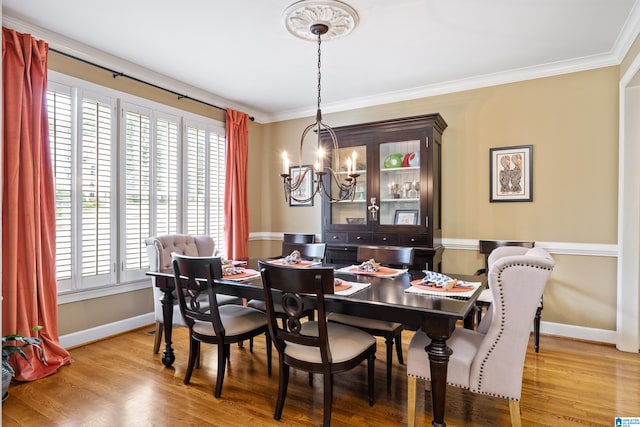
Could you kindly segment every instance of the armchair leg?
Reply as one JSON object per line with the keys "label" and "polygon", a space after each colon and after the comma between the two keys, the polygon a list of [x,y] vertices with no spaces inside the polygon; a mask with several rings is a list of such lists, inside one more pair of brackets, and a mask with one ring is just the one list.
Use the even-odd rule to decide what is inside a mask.
{"label": "armchair leg", "polygon": [[368,392],[369,406],[373,406],[374,402],[374,386],[375,364],[375,355],[371,355],[367,360],[368,376]]}
{"label": "armchair leg", "polygon": [[534,349],[537,354],[539,352],[539,350],[540,328],[542,307],[538,307],[536,313],[534,320]]}
{"label": "armchair leg", "polygon": [[413,376],[407,376],[408,391],[407,396],[407,417],[408,427],[414,427],[416,422],[416,403],[417,395],[416,397],[417,383],[417,378]]}
{"label": "armchair leg", "polygon": [[399,364],[404,364],[404,361],[402,347],[402,335],[400,332],[395,338],[396,351],[398,359]]}
{"label": "armchair leg", "polygon": [[391,386],[392,369],[393,359],[393,344],[394,342],[393,337],[387,336],[385,337],[386,347],[386,357],[387,361],[386,368],[386,381],[387,389],[390,390]]}
{"label": "armchair leg", "polygon": [[509,400],[509,407],[510,411],[511,423],[512,427],[521,427],[521,423],[520,408],[519,401],[511,400]]}

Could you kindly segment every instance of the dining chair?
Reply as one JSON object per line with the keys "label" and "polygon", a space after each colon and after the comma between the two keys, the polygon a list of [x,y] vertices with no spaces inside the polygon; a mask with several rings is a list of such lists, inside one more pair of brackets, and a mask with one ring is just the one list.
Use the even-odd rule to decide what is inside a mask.
{"label": "dining chair", "polygon": [[[212,256],[215,251],[215,242],[210,236],[200,235],[170,234],[150,237],[145,239],[150,271],[170,270],[172,266],[171,253],[192,256]],[[164,327],[162,298],[164,293],[156,285],[156,278],[152,277],[155,326],[155,338],[153,352],[157,354],[160,348]],[[172,321],[173,326],[187,327],[187,326],[180,312],[177,297],[174,290]],[[241,299],[233,296],[219,295],[217,299],[218,304],[241,304]]]}
{"label": "dining chair", "polygon": [[[510,247],[531,248],[535,247],[535,242],[531,241],[507,241],[479,240],[479,252],[485,256],[485,267],[476,271],[475,275],[486,275],[489,265],[489,257],[492,251],[498,247]],[[481,321],[483,313],[490,305],[493,301],[493,297],[489,289],[484,289],[476,301],[476,324],[479,325]],[[543,298],[542,296],[533,322],[534,330],[534,349],[536,353],[539,352],[540,326],[541,320],[541,315],[543,308]],[[522,250],[515,250],[514,254],[522,253]]]}
{"label": "dining chair", "polygon": [[288,243],[315,243],[315,234],[299,233],[283,233],[283,242]]}
{"label": "dining chair", "polygon": [[[489,264],[488,281],[494,300],[476,331],[457,327],[447,341],[447,346],[452,350],[447,371],[447,384],[463,388],[475,393],[508,399],[512,426],[521,426],[519,401],[521,396],[523,367],[530,333],[530,326],[536,312],[538,303],[554,267],[554,259],[542,248],[525,249],[524,253],[514,255],[511,247],[499,247],[492,252]],[[412,339],[409,346],[407,361],[408,389],[408,426],[415,426],[417,379],[431,381],[430,364],[425,348],[431,341],[423,331],[419,330]]]}
{"label": "dining chair", "polygon": [[[279,358],[279,377],[277,401],[273,419],[279,420],[282,414],[288,386],[290,368],[299,369],[310,373],[310,382],[313,373],[323,374],[323,426],[329,426],[331,418],[334,374],[346,371],[354,368],[367,360],[368,398],[370,407],[374,402],[374,365],[376,350],[376,338],[359,329],[335,323],[326,322],[325,295],[334,293],[334,269],[325,267],[296,268],[271,264],[260,260],[259,265],[262,276],[270,335],[277,350]],[[277,321],[276,304],[286,308],[286,327]],[[318,313],[317,321],[308,321],[304,313],[309,306],[315,306]]]}
{"label": "dining chair", "polygon": [[[401,339],[404,328],[403,324],[375,319],[371,319],[339,313],[330,313],[328,317],[329,321],[359,328],[367,332],[372,335],[384,337],[386,346],[386,351],[387,369],[386,376],[387,388],[390,389],[391,385],[393,357],[393,346],[395,342],[397,356],[399,364],[404,364]],[[408,268],[413,263],[414,249],[409,247],[373,246],[359,246],[357,252],[357,259],[359,262],[373,259],[377,262],[390,267]]]}
{"label": "dining chair", "polygon": [[[261,334],[266,336],[267,363],[268,374],[271,375],[271,363],[272,345],[269,337],[267,319],[264,313],[252,308],[233,304],[219,305],[215,279],[222,279],[221,259],[217,257],[193,257],[172,253],[176,291],[178,298],[180,311],[189,329],[190,343],[188,364],[183,384],[189,384],[193,369],[199,359],[201,343],[216,344],[218,349],[217,374],[214,396],[218,399],[221,394],[226,364],[230,355],[230,343],[238,343]],[[207,305],[202,305],[203,297]]]}

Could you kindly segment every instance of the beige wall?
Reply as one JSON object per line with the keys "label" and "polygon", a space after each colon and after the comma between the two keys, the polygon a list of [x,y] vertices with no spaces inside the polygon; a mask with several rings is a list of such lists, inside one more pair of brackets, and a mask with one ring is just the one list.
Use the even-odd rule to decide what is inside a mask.
{"label": "beige wall", "polygon": [[[596,70],[522,82],[392,104],[325,116],[325,121],[333,126],[437,112],[449,123],[443,135],[443,236],[447,238],[501,238],[594,243],[615,243],[617,205],[618,67],[609,67]],[[320,232],[320,207],[288,209],[278,190],[279,154],[286,140],[291,151],[308,119],[268,124],[265,142],[273,146],[265,170],[270,176],[262,178],[263,195],[276,193],[273,199],[260,199],[260,203],[268,203],[275,213],[268,230],[277,231],[302,228]],[[532,144],[534,165],[533,190],[534,201],[530,203],[489,203],[489,147]]]}
{"label": "beige wall", "polygon": [[[617,223],[618,84],[620,66],[491,87],[326,115],[324,121],[334,126],[439,112],[449,124],[443,136],[443,237],[450,239],[517,239],[553,242],[616,243]],[[280,154],[283,149],[296,154],[301,132],[312,118],[265,124],[251,123],[249,131],[249,199],[251,232],[321,232],[321,206],[290,208],[283,200],[280,178]],[[557,266],[545,295],[544,321],[615,330],[616,259],[599,257],[555,255]],[[489,147],[533,144],[533,203],[489,203]],[[60,311],[60,335],[150,312],[151,291],[143,291],[62,305]],[[51,53],[50,69],[220,120],[225,119],[222,112],[122,78],[113,79],[111,74]],[[482,258],[473,251],[447,249],[444,254],[444,268],[449,271],[472,272],[482,265]],[[250,244],[250,256],[265,256],[280,252],[280,242],[254,239]],[[307,155],[303,162],[311,162],[310,151]]]}
{"label": "beige wall", "polygon": [[[443,135],[443,239],[500,239],[615,244],[617,239],[618,113],[618,90],[619,66],[600,69],[473,90],[333,114],[325,114],[325,121],[333,126],[439,112],[449,125]],[[558,255],[556,270],[545,296],[544,321],[615,330],[616,278],[616,261],[612,258]],[[279,154],[284,148],[293,153],[303,128],[310,119],[266,124],[264,143],[271,147],[267,158],[262,158],[265,173],[255,185],[261,186],[263,197],[253,202],[269,207],[271,222],[264,221],[256,231],[303,231],[320,232],[320,207],[290,208],[284,203],[279,188]],[[533,203],[489,203],[489,148],[533,144]],[[482,258],[473,251],[447,249],[444,254],[443,268],[447,271],[472,273],[483,264]]]}

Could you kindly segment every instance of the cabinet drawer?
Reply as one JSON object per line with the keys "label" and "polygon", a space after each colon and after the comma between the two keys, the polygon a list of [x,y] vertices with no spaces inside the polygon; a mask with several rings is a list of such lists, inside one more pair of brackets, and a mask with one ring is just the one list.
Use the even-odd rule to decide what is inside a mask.
{"label": "cabinet drawer", "polygon": [[348,243],[353,244],[367,244],[371,243],[371,233],[349,232],[348,235]]}
{"label": "cabinet drawer", "polygon": [[411,234],[409,235],[398,235],[398,244],[401,246],[429,246],[429,234]]}
{"label": "cabinet drawer", "polygon": [[382,245],[393,245],[397,244],[398,235],[393,233],[379,233],[374,235],[373,234],[371,243]]}
{"label": "cabinet drawer", "polygon": [[324,242],[328,245],[336,244],[340,244],[347,243],[347,233],[345,232],[329,232],[325,233],[325,238]]}

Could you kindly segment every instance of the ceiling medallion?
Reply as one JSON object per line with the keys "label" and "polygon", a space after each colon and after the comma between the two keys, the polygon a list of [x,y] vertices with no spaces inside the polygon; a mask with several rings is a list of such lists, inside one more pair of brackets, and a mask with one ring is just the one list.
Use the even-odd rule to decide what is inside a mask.
{"label": "ceiling medallion", "polygon": [[309,30],[313,24],[322,24],[328,26],[328,31],[322,35],[322,40],[330,40],[342,37],[352,32],[358,24],[359,20],[357,12],[350,6],[340,1],[334,0],[301,0],[291,5],[284,11],[283,20],[286,29],[295,36],[308,41],[315,41],[318,35]]}

